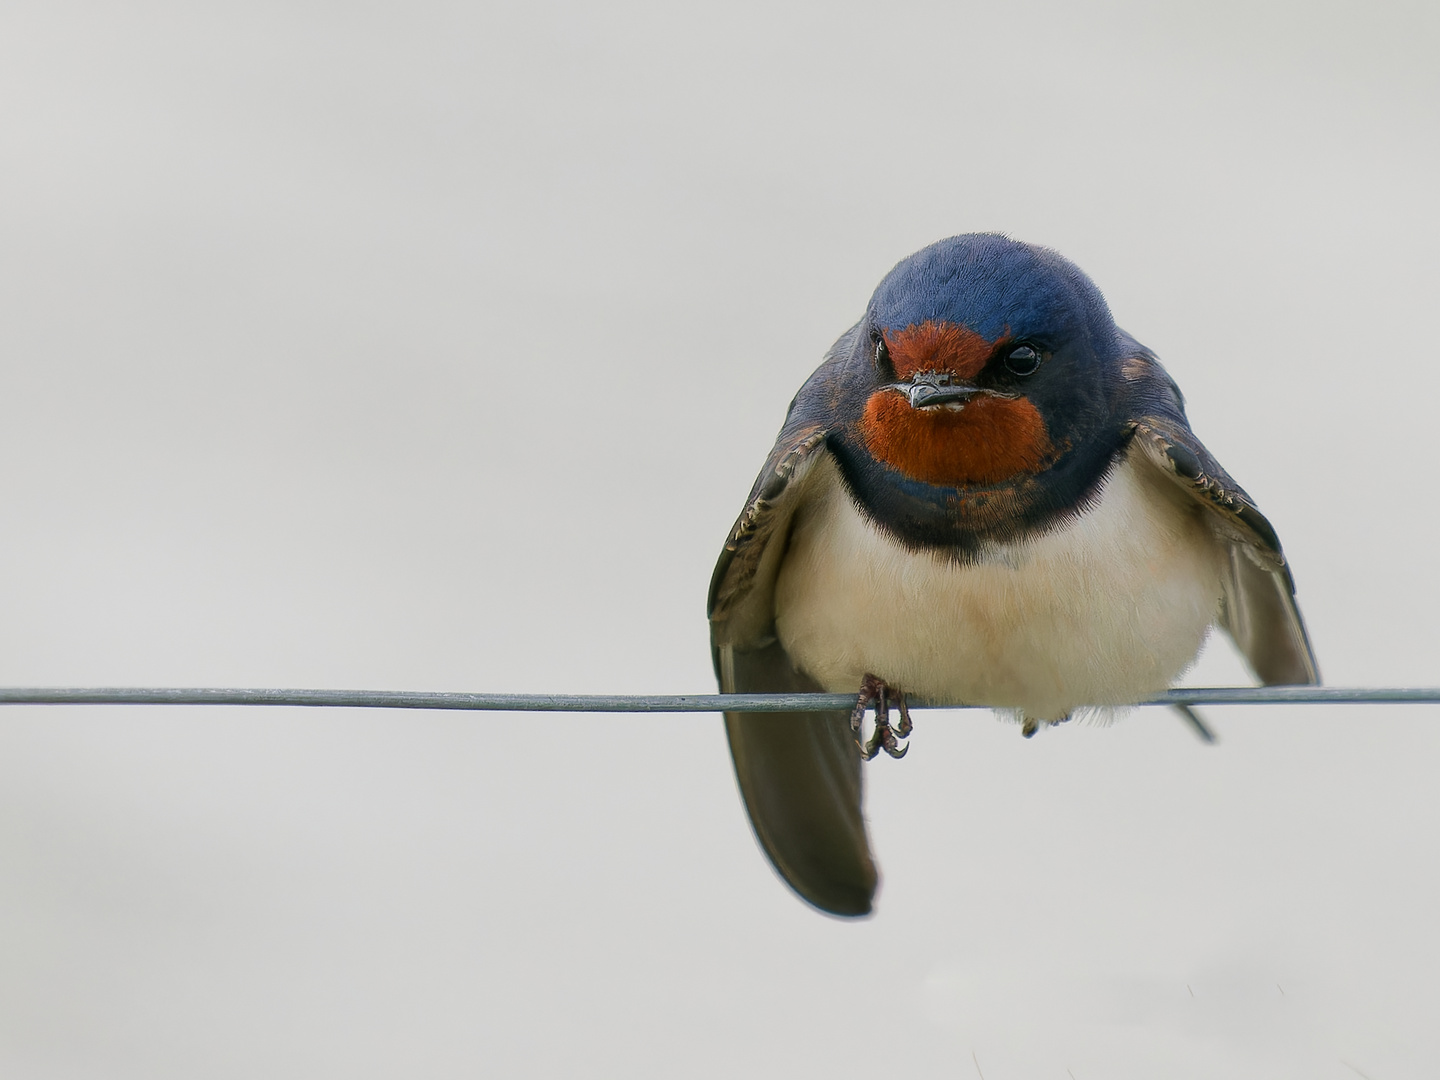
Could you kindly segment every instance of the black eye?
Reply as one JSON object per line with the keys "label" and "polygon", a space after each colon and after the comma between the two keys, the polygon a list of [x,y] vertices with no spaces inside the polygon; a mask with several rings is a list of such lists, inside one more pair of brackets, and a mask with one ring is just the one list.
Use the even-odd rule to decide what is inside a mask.
{"label": "black eye", "polygon": [[1036,349],[1028,345],[1021,345],[1008,354],[1004,361],[1005,367],[1011,372],[1020,376],[1027,376],[1033,374],[1039,367],[1041,363],[1041,355]]}
{"label": "black eye", "polygon": [[873,354],[874,362],[877,367],[888,367],[890,363],[890,356],[888,348],[882,333],[877,330],[872,332],[872,337],[874,349]]}

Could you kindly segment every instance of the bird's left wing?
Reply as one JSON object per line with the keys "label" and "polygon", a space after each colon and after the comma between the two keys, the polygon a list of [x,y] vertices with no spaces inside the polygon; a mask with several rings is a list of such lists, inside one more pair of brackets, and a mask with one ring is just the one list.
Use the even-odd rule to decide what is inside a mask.
{"label": "bird's left wing", "polygon": [[1295,598],[1294,582],[1274,528],[1240,486],[1224,470],[1189,428],[1179,390],[1149,351],[1136,344],[1137,355],[1127,362],[1126,375],[1137,395],[1137,407],[1132,424],[1136,442],[1148,460],[1208,511],[1210,523],[1227,549],[1228,559],[1221,623],[1261,681],[1267,685],[1307,685],[1320,683],[1316,661]]}
{"label": "bird's left wing", "polygon": [[[878,878],[867,839],[862,807],[861,756],[845,710],[780,714],[729,712],[724,717],[737,779],[755,834],[777,871],[800,896],[823,911],[852,917],[869,913]],[[712,578],[708,609],[715,666],[722,692],[814,692],[822,688],[794,666],[775,634],[774,588],[795,516],[815,477],[815,463],[827,454],[823,381],[812,377],[795,400],[780,437],[725,545]]]}

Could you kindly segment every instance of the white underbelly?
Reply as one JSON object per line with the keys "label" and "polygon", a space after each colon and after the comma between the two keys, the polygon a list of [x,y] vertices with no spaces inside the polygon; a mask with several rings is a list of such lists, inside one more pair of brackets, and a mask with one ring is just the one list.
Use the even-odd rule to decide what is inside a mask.
{"label": "white underbelly", "polygon": [[815,496],[798,517],[776,585],[777,636],[795,664],[830,692],[854,692],[867,672],[927,700],[973,703],[1016,709],[1035,719],[1058,720],[1082,705],[1128,704],[1163,690],[1192,663],[1220,609],[1223,553],[1200,508],[1144,459],[1126,458],[1115,465],[1094,505],[1065,526],[1027,543],[994,546],[977,562],[963,564],[931,553],[909,551],[880,532],[858,511],[829,459],[815,465],[835,475],[815,477]]}

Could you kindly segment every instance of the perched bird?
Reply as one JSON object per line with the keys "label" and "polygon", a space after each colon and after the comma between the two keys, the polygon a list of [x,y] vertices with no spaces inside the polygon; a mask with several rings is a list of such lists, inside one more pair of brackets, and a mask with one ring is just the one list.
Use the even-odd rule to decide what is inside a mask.
{"label": "perched bird", "polygon": [[[1009,709],[1029,735],[1083,707],[1130,704],[1162,692],[1193,662],[1213,624],[1226,630],[1264,684],[1316,684],[1317,671],[1276,531],[1190,430],[1180,391],[1152,352],[1117,327],[1100,291],[1081,270],[1055,252],[995,234],[967,234],[940,241],[901,261],[879,284],[861,320],[840,338],[799,392],[714,571],[708,609],[717,675],[723,692],[861,691],[857,711],[792,714],[727,713],[725,720],[738,781],[757,838],[777,870],[802,898],[826,912],[853,917],[870,912],[878,879],[863,818],[861,760],[882,748],[899,757],[910,724],[904,696]],[[871,702],[877,710],[874,736],[861,746],[858,723]],[[888,723],[891,701],[901,708],[897,727]]]}

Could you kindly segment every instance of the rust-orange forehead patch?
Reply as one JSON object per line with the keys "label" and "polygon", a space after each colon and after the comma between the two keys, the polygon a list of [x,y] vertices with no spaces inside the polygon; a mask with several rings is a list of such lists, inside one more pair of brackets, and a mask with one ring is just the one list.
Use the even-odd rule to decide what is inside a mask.
{"label": "rust-orange forehead patch", "polygon": [[859,429],[867,448],[875,458],[917,481],[950,487],[998,483],[1047,468],[1055,456],[1045,422],[1034,405],[1024,398],[1008,399],[984,396],[972,399],[961,409],[913,409],[903,394],[882,390],[870,395]]}
{"label": "rust-orange forehead patch", "polygon": [[950,322],[928,320],[897,331],[882,331],[897,375],[902,380],[922,371],[947,371],[962,379],[972,379],[978,374],[998,345],[1007,339],[1007,334],[993,341],[964,326]]}

